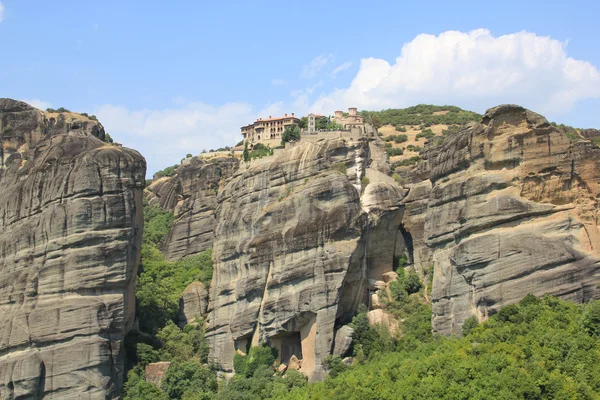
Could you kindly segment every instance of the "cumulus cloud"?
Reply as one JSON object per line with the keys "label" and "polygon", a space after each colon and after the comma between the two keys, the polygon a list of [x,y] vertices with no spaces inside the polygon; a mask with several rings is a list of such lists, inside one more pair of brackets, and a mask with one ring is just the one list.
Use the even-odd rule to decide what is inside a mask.
{"label": "cumulus cloud", "polygon": [[33,99],[29,100],[21,100],[28,104],[32,106],[41,110],[45,110],[48,108],[52,107],[52,103],[38,99]]}
{"label": "cumulus cloud", "polygon": [[308,64],[302,67],[301,77],[306,78],[311,78],[316,76],[320,70],[321,70],[327,65],[334,60],[334,54],[328,54],[324,53],[316,57]]}
{"label": "cumulus cloud", "polygon": [[4,17],[4,6],[1,1],[0,4],[0,24],[3,21]]}
{"label": "cumulus cloud", "polygon": [[311,108],[326,112],[343,107],[352,106],[367,109],[378,109],[409,106],[420,103],[453,104],[479,111],[501,103],[518,103],[538,112],[556,115],[566,112],[582,99],[600,97],[600,72],[595,66],[585,61],[573,59],[567,55],[566,43],[547,37],[538,36],[534,33],[522,32],[494,37],[489,30],[480,29],[469,32],[448,31],[438,35],[421,34],[402,47],[399,57],[392,63],[382,59],[372,58],[362,59],[358,73],[347,88],[338,89],[317,99]]}
{"label": "cumulus cloud", "polygon": [[139,151],[146,157],[148,164],[148,176],[167,166],[175,164],[188,153],[197,155],[204,149],[208,150],[226,146],[232,146],[241,140],[240,127],[256,119],[257,115],[248,103],[230,103],[219,106],[214,106],[199,102],[179,103],[175,108],[132,110],[126,107],[114,105],[101,105],[94,112],[107,130],[115,140]]}
{"label": "cumulus cloud", "polygon": [[352,62],[345,62],[332,70],[331,74],[335,79],[335,77],[338,73],[343,71],[351,67],[352,66]]}

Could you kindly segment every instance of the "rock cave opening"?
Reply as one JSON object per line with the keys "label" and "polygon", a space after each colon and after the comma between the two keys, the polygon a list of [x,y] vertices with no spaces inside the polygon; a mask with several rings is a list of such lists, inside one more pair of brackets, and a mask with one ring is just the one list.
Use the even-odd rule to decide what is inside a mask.
{"label": "rock cave opening", "polygon": [[292,356],[296,356],[299,360],[303,360],[301,333],[299,332],[292,332],[284,336],[280,337],[280,345],[279,354],[280,362],[284,363],[288,363]]}
{"label": "rock cave opening", "polygon": [[405,255],[407,259],[407,264],[411,265],[414,264],[414,254],[413,239],[411,233],[406,230],[402,224],[398,228],[399,234],[397,238],[398,239],[397,244],[395,251],[394,257],[400,257],[403,255]]}
{"label": "rock cave opening", "polygon": [[250,349],[251,342],[249,337],[243,337],[245,338],[240,338],[234,341],[234,347],[236,352],[243,355],[247,355]]}

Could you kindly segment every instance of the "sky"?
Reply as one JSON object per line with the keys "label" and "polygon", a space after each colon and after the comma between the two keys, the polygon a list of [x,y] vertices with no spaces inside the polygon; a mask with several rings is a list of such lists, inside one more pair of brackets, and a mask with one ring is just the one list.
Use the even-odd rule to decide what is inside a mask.
{"label": "sky", "polygon": [[0,0],[0,96],[23,100],[39,108],[60,107],[96,115],[114,140],[141,152],[148,161],[148,175],[178,162],[186,155],[234,144],[242,139],[239,128],[257,118],[287,114],[305,115],[312,111],[327,115],[350,106],[371,110],[405,107],[421,103],[442,105],[449,104],[479,112],[502,103],[517,103],[546,116],[549,120],[584,128],[600,128],[600,27],[597,23],[600,1],[512,1],[492,2],[470,1],[311,1],[295,2],[261,1],[164,1]]}

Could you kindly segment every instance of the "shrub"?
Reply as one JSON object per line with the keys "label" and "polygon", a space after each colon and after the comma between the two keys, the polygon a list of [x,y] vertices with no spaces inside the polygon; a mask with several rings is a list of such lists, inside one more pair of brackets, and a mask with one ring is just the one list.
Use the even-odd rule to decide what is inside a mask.
{"label": "shrub", "polygon": [[259,143],[258,143],[253,146],[252,151],[249,152],[249,158],[250,160],[263,157],[268,156],[273,154],[273,150],[268,146],[263,145],[265,144]]}
{"label": "shrub", "polygon": [[394,262],[394,269],[397,273],[401,268],[403,270],[408,263],[408,257],[404,254],[399,255],[401,256],[395,257]]}
{"label": "shrub", "polygon": [[401,132],[405,132],[407,131],[405,127],[401,125],[397,125],[395,128],[395,130]]}
{"label": "shrub", "polygon": [[435,136],[435,135],[431,129],[424,129],[424,130],[415,136],[415,140],[419,140],[421,138],[429,139]]}
{"label": "shrub", "polygon": [[403,134],[401,135],[395,135],[393,140],[394,140],[395,143],[399,143],[406,142],[408,139],[407,135]]}
{"label": "shrub", "polygon": [[398,184],[403,185],[406,183],[405,179],[399,174],[397,173],[393,173],[392,177]]}
{"label": "shrub", "polygon": [[366,308],[360,308],[358,314],[354,317],[349,325],[354,329],[353,336],[353,343],[352,343],[354,355],[357,355],[359,351],[363,353],[367,357],[380,351],[383,347],[379,333],[376,328],[369,324]]}
{"label": "shrub", "polygon": [[175,175],[179,166],[180,165],[175,165],[168,167],[155,173],[154,176],[158,178],[163,177],[171,177]]}
{"label": "shrub", "polygon": [[331,164],[329,168],[332,171],[336,171],[346,175],[347,171],[347,167],[345,162],[341,161],[342,162],[336,162]]}
{"label": "shrub", "polygon": [[271,368],[277,357],[277,351],[265,344],[262,344],[258,346],[251,347],[248,354],[244,356],[238,353],[235,354],[234,359],[234,368],[237,374],[246,377],[252,377],[259,366],[266,366]]}
{"label": "shrub", "polygon": [[383,138],[383,139],[385,142],[389,142],[393,141],[396,143],[401,143],[407,141],[408,139],[407,135],[403,134],[401,135],[391,135]]}
{"label": "shrub", "polygon": [[404,153],[403,149],[400,148],[386,147],[386,154],[390,157],[403,155]]}
{"label": "shrub", "polygon": [[419,156],[413,156],[413,157],[399,161],[397,164],[397,166],[408,166],[413,165],[421,161],[421,157]]}
{"label": "shrub", "polygon": [[460,126],[458,125],[451,125],[446,129],[442,130],[442,135],[446,136],[447,135],[453,135],[459,133],[460,129]]}

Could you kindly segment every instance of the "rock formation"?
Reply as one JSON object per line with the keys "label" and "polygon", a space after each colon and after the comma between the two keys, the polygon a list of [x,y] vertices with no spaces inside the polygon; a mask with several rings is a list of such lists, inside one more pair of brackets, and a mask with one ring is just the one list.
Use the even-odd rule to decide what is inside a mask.
{"label": "rock formation", "polygon": [[217,194],[219,189],[238,167],[239,159],[231,157],[222,157],[206,160],[196,157],[184,159],[175,176],[157,179],[147,188],[146,195],[150,205],[157,206],[174,213],[175,219],[171,230],[164,242],[163,250],[167,259],[172,261],[197,254],[212,247],[213,230],[216,222],[214,213],[217,206]]}
{"label": "rock formation", "polygon": [[433,300],[433,329],[443,334],[460,334],[462,323],[473,314],[481,320],[508,304],[517,302],[528,293],[542,295],[546,293],[582,303],[600,297],[600,233],[599,229],[600,171],[600,149],[589,141],[571,139],[541,116],[518,106],[506,105],[488,110],[480,123],[472,123],[457,134],[446,138],[443,145],[424,151],[425,161],[418,166],[418,175],[429,178],[411,187],[406,199],[403,227],[410,235],[412,243],[412,262],[420,269],[434,265]]}
{"label": "rock formation", "polygon": [[146,366],[145,371],[145,379],[146,381],[155,385],[159,387],[164,379],[167,371],[171,365],[171,362],[157,362],[155,363],[151,363]]}
{"label": "rock formation", "polygon": [[134,303],[134,280],[138,264],[142,227],[142,193],[145,175],[145,161],[136,151],[103,143],[104,130],[98,122],[74,113],[48,114],[18,101],[0,99],[0,321],[0,398],[103,399],[118,397],[123,378],[123,362],[122,339],[133,323]]}
{"label": "rock formation", "polygon": [[278,348],[281,362],[288,362],[293,354],[303,361],[301,371],[313,379],[322,377],[322,359],[335,350],[334,336],[355,312],[359,303],[371,305],[370,320],[396,326],[381,308],[376,293],[396,278],[392,271],[393,258],[402,254],[421,275],[434,271],[432,300],[434,332],[460,334],[463,321],[475,314],[481,321],[507,304],[516,302],[529,293],[540,295],[547,293],[580,302],[600,297],[600,239],[598,202],[600,198],[600,149],[589,140],[587,131],[575,138],[523,107],[507,105],[489,109],[480,123],[472,123],[442,140],[428,146],[422,153],[424,160],[410,172],[416,183],[403,188],[381,176],[385,168],[373,139],[351,138],[303,140],[273,158],[238,170],[219,194],[213,252],[215,273],[211,287],[207,335],[213,357],[226,372],[231,372],[235,350],[246,354],[249,346],[264,342]]}
{"label": "rock formation", "polygon": [[203,318],[206,313],[208,305],[208,290],[202,282],[192,282],[185,290],[180,300],[179,313],[179,325],[182,329],[186,325],[195,322],[197,318]]}
{"label": "rock formation", "polygon": [[[269,160],[261,160],[237,171],[219,194],[213,252],[214,274],[210,289],[209,315],[206,336],[210,344],[212,359],[218,362],[224,371],[233,373],[233,358],[236,351],[246,353],[250,345],[267,343],[279,350],[280,361],[287,363],[294,355],[303,361],[301,371],[314,380],[323,376],[322,360],[332,352],[336,330],[352,317],[360,303],[366,303],[370,279],[392,270],[396,234],[401,215],[399,204],[405,191],[383,178],[380,172],[368,168],[371,160],[371,147],[367,138],[337,138],[304,140]],[[367,251],[367,242],[390,243],[386,256]],[[364,177],[372,177],[370,185]],[[361,190],[365,200],[361,206]]]}

